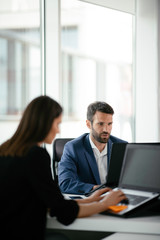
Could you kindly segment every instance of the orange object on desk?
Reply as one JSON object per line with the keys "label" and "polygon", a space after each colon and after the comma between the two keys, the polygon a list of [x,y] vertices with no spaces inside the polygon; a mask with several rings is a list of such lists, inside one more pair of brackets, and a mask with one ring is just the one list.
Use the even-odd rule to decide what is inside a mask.
{"label": "orange object on desk", "polygon": [[127,208],[127,206],[125,205],[119,205],[121,206],[114,205],[116,206],[111,206],[107,209],[110,210],[112,210],[114,212],[119,212]]}

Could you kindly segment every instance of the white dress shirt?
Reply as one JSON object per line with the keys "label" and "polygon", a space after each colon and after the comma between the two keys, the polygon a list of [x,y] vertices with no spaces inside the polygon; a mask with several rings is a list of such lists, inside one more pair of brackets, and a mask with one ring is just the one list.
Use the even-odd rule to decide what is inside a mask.
{"label": "white dress shirt", "polygon": [[102,152],[100,152],[91,139],[89,135],[89,140],[92,148],[93,150],[94,155],[96,160],[99,172],[101,183],[102,184],[106,182],[107,170],[107,143],[106,145]]}

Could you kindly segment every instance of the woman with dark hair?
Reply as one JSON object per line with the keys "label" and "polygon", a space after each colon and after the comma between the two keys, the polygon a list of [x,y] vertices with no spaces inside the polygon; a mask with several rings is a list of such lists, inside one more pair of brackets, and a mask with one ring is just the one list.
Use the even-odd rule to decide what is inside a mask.
{"label": "woman with dark hair", "polygon": [[[42,146],[43,143],[51,144],[57,133],[59,133],[59,125],[62,119],[62,107],[54,100],[47,96],[40,96],[31,101],[24,112],[18,127],[14,135],[0,146],[0,185],[1,193],[0,204],[1,208],[0,215],[1,237],[3,234],[3,239],[16,239],[18,240],[45,239],[46,213],[49,212],[50,216],[55,216],[58,221],[66,225],[70,224],[78,217],[85,217],[107,210],[110,205],[115,205],[126,197],[121,191],[111,191],[107,188],[98,191],[86,199],[72,200],[65,200],[58,187],[52,178],[50,166],[50,157],[47,151]],[[104,197],[100,196],[106,191],[110,191],[110,193]]]}

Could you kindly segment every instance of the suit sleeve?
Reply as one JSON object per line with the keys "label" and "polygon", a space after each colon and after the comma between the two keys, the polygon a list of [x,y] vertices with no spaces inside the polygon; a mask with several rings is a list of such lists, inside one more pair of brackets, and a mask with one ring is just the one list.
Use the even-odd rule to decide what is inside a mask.
{"label": "suit sleeve", "polygon": [[63,154],[61,160],[58,165],[58,179],[60,188],[63,193],[82,194],[88,193],[93,187],[96,184],[92,184],[81,181],[78,174],[78,156],[76,155],[76,151],[71,143],[67,143],[64,148]]}

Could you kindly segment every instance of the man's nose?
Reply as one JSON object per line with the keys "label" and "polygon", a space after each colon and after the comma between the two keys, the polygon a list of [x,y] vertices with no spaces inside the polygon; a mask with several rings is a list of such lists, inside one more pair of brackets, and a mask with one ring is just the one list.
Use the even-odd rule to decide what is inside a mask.
{"label": "man's nose", "polygon": [[103,129],[103,131],[107,132],[109,128],[110,127],[106,124],[104,124]]}

